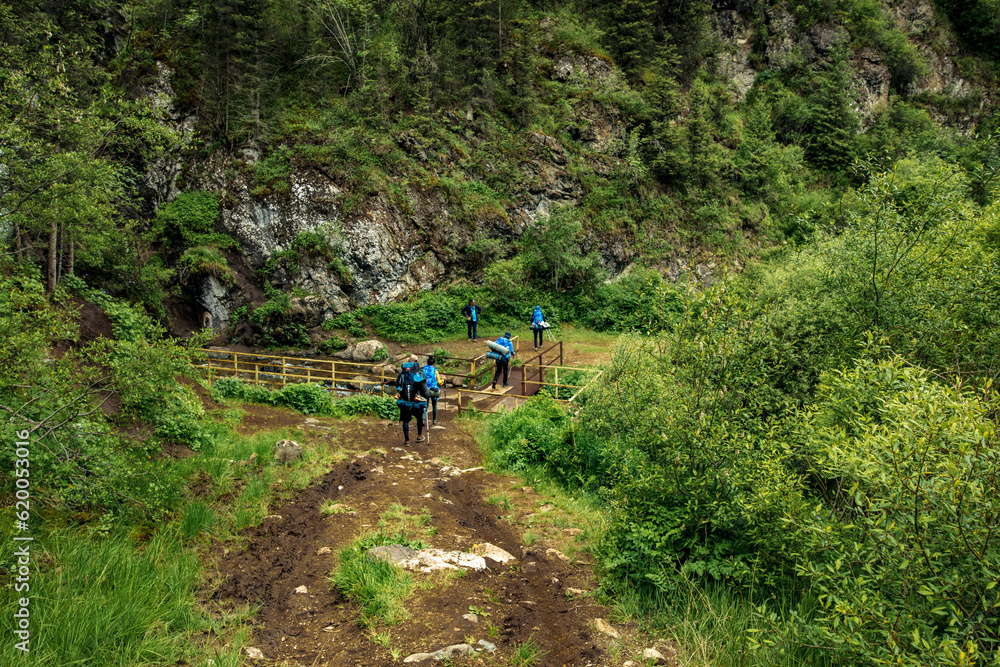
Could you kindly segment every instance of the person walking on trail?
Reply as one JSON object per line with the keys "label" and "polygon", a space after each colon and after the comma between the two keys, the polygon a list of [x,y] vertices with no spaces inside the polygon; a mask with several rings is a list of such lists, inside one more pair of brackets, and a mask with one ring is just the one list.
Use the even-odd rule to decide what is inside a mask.
{"label": "person walking on trail", "polygon": [[468,335],[468,340],[475,342],[477,341],[477,326],[481,313],[481,307],[477,305],[474,299],[470,299],[468,305],[463,308],[461,312],[467,321]]}
{"label": "person walking on trail", "polygon": [[432,423],[437,424],[437,412],[438,400],[441,393],[437,373],[435,366],[436,361],[434,355],[428,356],[426,365],[422,368],[422,373],[426,381],[432,415]]}
{"label": "person walking on trail", "polygon": [[423,431],[424,427],[424,415],[427,405],[426,400],[429,396],[426,380],[420,370],[415,356],[411,355],[408,361],[404,363],[396,381],[397,397],[397,405],[400,411],[400,419],[404,436],[404,445],[409,443],[409,423],[412,418],[416,418],[417,428],[417,435],[416,442],[424,441]]}
{"label": "person walking on trail", "polygon": [[514,350],[510,332],[505,332],[504,336],[497,339],[496,344],[505,347],[509,352],[505,355],[498,352],[492,352],[496,361],[494,376],[492,383],[492,389],[496,389],[497,380],[502,376],[504,388],[509,387],[508,381],[510,360],[514,354]]}
{"label": "person walking on trail", "polygon": [[544,318],[540,306],[536,305],[533,312],[530,327],[533,333],[533,344],[536,351],[543,345],[544,323]]}

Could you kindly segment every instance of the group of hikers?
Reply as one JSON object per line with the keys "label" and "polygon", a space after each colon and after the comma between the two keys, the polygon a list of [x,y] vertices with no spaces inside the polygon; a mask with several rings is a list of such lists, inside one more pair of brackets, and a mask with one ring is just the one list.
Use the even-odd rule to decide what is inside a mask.
{"label": "group of hikers", "polygon": [[[410,422],[415,419],[417,428],[416,442],[424,442],[425,413],[429,407],[432,412],[432,424],[437,424],[438,399],[441,393],[434,356],[428,356],[426,364],[421,368],[417,356],[412,354],[402,366],[396,382],[397,399],[405,444],[410,442]],[[497,382],[502,378],[502,387],[508,387],[510,363],[515,353],[511,332],[507,331],[494,342],[487,343],[491,349],[488,355],[496,361],[491,388],[496,389]],[[468,341],[478,342],[477,327],[482,310],[473,298],[461,311],[468,323]],[[545,321],[540,306],[535,305],[530,325],[533,332],[534,349],[538,350],[542,346],[544,330],[549,327]]]}

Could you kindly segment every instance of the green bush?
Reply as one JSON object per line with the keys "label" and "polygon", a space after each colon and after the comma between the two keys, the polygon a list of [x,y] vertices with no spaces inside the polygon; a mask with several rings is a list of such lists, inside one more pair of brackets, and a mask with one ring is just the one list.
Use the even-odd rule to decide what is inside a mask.
{"label": "green bush", "polygon": [[491,421],[485,435],[487,445],[486,452],[492,464],[505,471],[520,471],[539,464],[544,464],[550,454],[567,435],[570,422],[569,416],[561,406],[546,396],[531,398],[515,411],[503,414]]}
{"label": "green bush", "polygon": [[883,360],[865,358],[849,370],[825,374],[815,407],[806,413],[796,430],[794,454],[805,462],[817,504],[805,514],[787,516],[783,522],[789,543],[795,545],[795,570],[817,593],[820,605],[816,620],[798,619],[793,630],[804,643],[827,645],[847,664],[953,665],[994,664],[1000,659],[1000,546],[995,538],[1000,507],[1000,443],[996,436],[995,404],[930,379],[928,374],[896,356]]}
{"label": "green bush", "polygon": [[331,355],[336,352],[341,351],[347,348],[348,344],[337,336],[333,336],[321,342],[318,348],[320,352],[327,355]]}
{"label": "green bush", "polygon": [[228,265],[226,258],[214,246],[198,246],[186,249],[178,261],[178,265],[187,270],[191,276],[203,275],[210,275],[232,284],[235,279],[234,274]]}
{"label": "green bush", "polygon": [[173,201],[163,205],[159,208],[153,222],[152,231],[153,236],[163,241],[165,245],[177,248],[185,248],[210,244],[230,248],[236,246],[235,240],[225,235],[213,233],[212,230],[219,216],[219,197],[217,193],[202,191],[184,191]]}
{"label": "green bush", "polygon": [[394,398],[390,396],[377,394],[359,393],[334,401],[329,415],[337,417],[358,416],[376,416],[383,419],[397,419],[399,415],[399,409]]}
{"label": "green bush", "polygon": [[286,385],[279,393],[278,403],[296,410],[305,414],[329,414],[332,403],[332,398],[329,390],[317,384],[302,383]]}

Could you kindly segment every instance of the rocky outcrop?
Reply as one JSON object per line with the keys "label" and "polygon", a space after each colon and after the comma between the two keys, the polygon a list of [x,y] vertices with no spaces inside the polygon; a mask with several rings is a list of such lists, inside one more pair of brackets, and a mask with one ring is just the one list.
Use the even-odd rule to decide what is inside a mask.
{"label": "rocky outcrop", "polygon": [[[800,62],[814,68],[822,67],[832,49],[841,44],[850,44],[853,38],[844,26],[833,23],[819,23],[802,30],[792,14],[783,6],[771,6],[765,10],[761,22],[756,24],[737,10],[722,10],[713,16],[716,31],[721,39],[721,48],[717,61],[718,73],[728,79],[735,99],[742,100],[752,86],[759,71],[766,69],[776,71]],[[917,48],[926,65],[926,72],[897,92],[909,96],[925,93],[946,95],[953,100],[969,99],[977,111],[985,108],[986,100],[979,99],[980,91],[963,77],[956,63],[963,53],[937,18],[930,0],[904,0],[886,8],[887,15]],[[886,56],[869,44],[855,48],[852,55],[855,108],[865,125],[873,118],[877,109],[887,102],[893,82]],[[969,113],[965,118],[951,119],[970,125],[973,119]]]}

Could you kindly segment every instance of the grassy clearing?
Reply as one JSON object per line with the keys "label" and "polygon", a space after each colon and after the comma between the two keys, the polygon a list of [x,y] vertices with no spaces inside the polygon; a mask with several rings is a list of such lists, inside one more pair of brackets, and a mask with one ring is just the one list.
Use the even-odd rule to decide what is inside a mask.
{"label": "grassy clearing", "polygon": [[562,341],[565,348],[577,354],[588,355],[595,355],[602,358],[590,361],[586,363],[605,363],[609,361],[612,348],[619,334],[598,332],[579,326],[571,324],[562,324],[554,334],[557,341]]}

